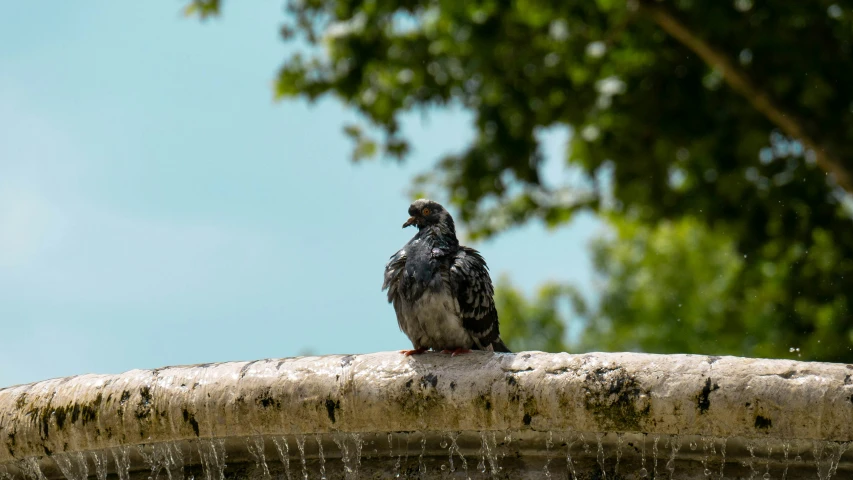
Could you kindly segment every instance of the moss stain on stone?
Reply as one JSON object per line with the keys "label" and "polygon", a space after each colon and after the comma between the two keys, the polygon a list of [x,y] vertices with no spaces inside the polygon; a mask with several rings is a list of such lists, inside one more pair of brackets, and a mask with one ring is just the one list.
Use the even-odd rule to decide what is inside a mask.
{"label": "moss stain on stone", "polygon": [[[416,378],[410,378],[404,383],[402,388],[399,388],[389,400],[394,404],[394,410],[399,409],[409,415],[409,421],[415,423],[421,421],[429,415],[428,412],[443,407],[445,398],[436,387],[438,384],[438,377],[433,374],[428,374],[423,376],[415,383]],[[400,422],[406,422],[402,418]]]}
{"label": "moss stain on stone", "polygon": [[340,409],[340,401],[335,401],[331,399],[327,399],[325,402],[325,405],[328,417],[333,424],[336,423],[336,411]]}
{"label": "moss stain on stone", "polygon": [[150,416],[152,409],[152,402],[153,398],[151,392],[150,387],[144,386],[140,388],[140,401],[136,408],[135,415],[137,419],[141,421],[146,420]]}
{"label": "moss stain on stone", "polygon": [[182,414],[183,418],[185,422],[189,423],[196,437],[200,436],[199,424],[195,418],[193,413],[189,412],[189,410],[183,407]]}
{"label": "moss stain on stone", "polygon": [[713,384],[711,379],[712,378],[708,377],[702,389],[696,398],[697,400],[697,407],[700,414],[708,413],[707,412],[710,406],[710,399],[709,397],[712,392],[719,389],[719,384]]}
{"label": "moss stain on stone", "polygon": [[477,410],[486,413],[487,415],[491,414],[492,406],[492,399],[490,394],[486,393],[477,397],[475,401],[476,407]]}
{"label": "moss stain on stone", "polygon": [[125,408],[124,408],[127,402],[130,398],[131,394],[128,390],[123,390],[121,395],[119,399],[119,405],[117,409],[117,413],[119,417],[123,419]]}
{"label": "moss stain on stone", "polygon": [[16,446],[16,436],[14,432],[10,432],[7,434],[8,440],[6,446],[10,456],[14,457],[15,455],[14,447]]}
{"label": "moss stain on stone", "polygon": [[272,389],[268,387],[258,396],[257,400],[257,404],[264,408],[269,408],[271,407],[280,408],[282,403],[273,397],[272,393]]}
{"label": "moss stain on stone", "polygon": [[58,429],[61,430],[64,428],[65,421],[67,416],[66,408],[62,407],[59,407],[54,410],[56,424]]}
{"label": "moss stain on stone", "polygon": [[754,425],[756,429],[763,430],[769,430],[772,426],[772,420],[760,415],[756,415]]}
{"label": "moss stain on stone", "polygon": [[649,392],[642,389],[639,382],[621,367],[601,367],[594,370],[587,375],[584,388],[587,394],[585,400],[585,406],[596,418],[603,429],[632,430],[640,430],[644,421],[649,417],[650,411]]}
{"label": "moss stain on stone", "polygon": [[435,374],[429,373],[421,378],[420,382],[422,387],[427,387],[425,386],[430,385],[434,388],[436,387],[438,382],[438,378]]}

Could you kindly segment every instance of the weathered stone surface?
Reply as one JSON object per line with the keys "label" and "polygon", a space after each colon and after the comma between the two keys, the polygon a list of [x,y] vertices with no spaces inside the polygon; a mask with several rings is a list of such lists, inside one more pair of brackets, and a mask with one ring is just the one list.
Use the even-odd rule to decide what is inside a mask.
{"label": "weathered stone surface", "polygon": [[655,434],[840,441],[853,441],[853,365],[720,357],[621,353],[559,354],[528,352],[516,354],[475,353],[452,358],[438,353],[406,358],[397,353],[291,358],[137,370],[118,375],[83,375],[0,389],[0,464],[62,452],[101,450],[122,445],[191,440],[199,438],[343,432],[464,431],[517,431],[642,432]]}

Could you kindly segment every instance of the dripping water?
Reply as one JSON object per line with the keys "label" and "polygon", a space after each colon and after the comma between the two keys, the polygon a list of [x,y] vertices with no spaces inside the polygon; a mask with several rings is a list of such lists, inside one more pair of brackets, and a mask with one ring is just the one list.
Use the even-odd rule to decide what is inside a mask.
{"label": "dripping water", "polygon": [[622,447],[624,439],[624,433],[617,433],[617,442],[616,459],[616,463],[614,469],[614,477],[618,479],[618,473],[619,465],[622,454]]}
{"label": "dripping water", "polygon": [[[388,441],[389,455],[390,460],[395,458],[393,444],[393,433],[388,433],[387,438]],[[399,457],[395,463],[395,467],[394,475],[397,479],[400,475],[400,462]]]}
{"label": "dripping water", "polygon": [[425,433],[421,433],[421,450],[418,461],[418,470],[421,475],[424,475],[426,472],[426,467],[424,462],[424,458],[426,447],[426,437]]}
{"label": "dripping water", "polygon": [[659,435],[655,435],[653,441],[653,472],[654,478],[658,478],[657,464],[658,462],[657,453],[658,449],[657,447],[659,439]]}
{"label": "dripping water", "polygon": [[[183,454],[177,445],[170,443],[161,443],[163,444],[143,445],[137,446],[137,450],[150,471],[149,480],[156,480],[160,474],[161,471],[165,470],[168,480],[183,480],[183,469],[184,467]],[[106,475],[106,465],[104,465],[104,475]],[[96,469],[99,463],[96,461]]]}
{"label": "dripping water", "polygon": [[226,454],[225,450],[224,439],[209,439],[198,442],[198,450],[206,480],[225,480],[224,472],[226,467]]}
{"label": "dripping water", "polygon": [[782,480],[786,480],[789,464],[789,460],[790,442],[784,442],[782,447],[783,449],[784,464],[784,468],[782,478]]}
{"label": "dripping water", "polygon": [[303,479],[308,480],[308,473],[305,452],[305,435],[297,435],[296,440],[297,446],[300,453],[300,457],[302,469]]}
{"label": "dripping water", "polygon": [[345,434],[335,435],[333,439],[341,454],[341,459],[344,465],[345,477],[350,479],[353,475],[354,469],[351,460],[350,451],[347,442],[347,438]]}
{"label": "dripping water", "polygon": [[321,480],[326,480],[326,473],[325,460],[322,443],[321,439],[319,435],[315,435],[315,440],[318,446],[318,453],[320,465],[320,474]]}
{"label": "dripping water", "polygon": [[[439,445],[442,449],[449,448],[449,444],[445,438],[446,435],[449,436],[449,433],[442,433],[440,438],[441,438]],[[453,465],[452,450],[449,450],[449,463],[451,471],[453,471]],[[447,465],[442,463],[440,467],[441,470],[444,471],[447,469]]]}
{"label": "dripping water", "polygon": [[754,444],[751,440],[745,445],[750,454],[749,460],[742,462],[742,466],[749,467],[750,471],[750,475],[749,480],[753,480],[758,473],[754,466],[755,461]]}
{"label": "dripping water", "polygon": [[265,457],[265,444],[263,436],[254,436],[247,440],[246,446],[249,452],[252,456],[255,462],[256,471],[260,471],[263,479],[267,479],[272,478]]}
{"label": "dripping water", "polygon": [[552,439],[552,432],[548,431],[545,444],[546,448],[546,452],[545,453],[546,457],[546,461],[544,466],[544,470],[545,478],[549,479],[551,478],[551,474],[549,469],[549,465],[551,460],[550,455],[550,450],[553,444]]}
{"label": "dripping water", "polygon": [[[26,477],[31,480],[47,480],[45,476],[42,472],[38,463],[37,459],[34,457],[29,457],[19,463],[19,466],[23,472]],[[9,478],[13,478],[12,476],[7,474]]]}
{"label": "dripping water", "polygon": [[720,475],[720,479],[725,479],[724,473],[724,469],[726,462],[726,448],[727,438],[723,438],[721,441],[720,452],[721,456]]}
{"label": "dripping water", "polygon": [[111,449],[116,466],[116,470],[120,480],[129,480],[129,471],[130,467],[129,452],[129,446],[124,445]]}
{"label": "dripping water", "polygon": [[642,436],[641,459],[641,468],[638,475],[642,478],[648,477],[648,472],[646,468],[646,460],[645,456],[646,446],[646,442],[647,434],[643,433]]}
{"label": "dripping water", "polygon": [[496,475],[502,468],[498,465],[497,450],[497,444],[494,432],[490,432],[491,436],[491,443],[489,442],[489,438],[485,432],[481,432],[480,434],[486,464],[485,463],[482,472],[485,473],[487,465],[490,468],[492,476]]}
{"label": "dripping water", "polygon": [[[405,433],[405,437],[406,441],[405,446],[405,457],[404,464],[408,464],[409,452],[410,435],[409,433]],[[399,456],[398,458],[398,464],[399,462]]]}
{"label": "dripping water", "polygon": [[154,447],[150,445],[137,445],[136,450],[142,458],[144,463],[150,472],[148,480],[156,479],[161,468],[160,462],[155,457]]}
{"label": "dripping water", "polygon": [[359,433],[351,433],[350,435],[355,445],[355,456],[356,464],[354,474],[355,478],[359,477],[358,476],[358,471],[361,465],[361,460],[363,447],[364,443],[362,438]]}
{"label": "dripping water", "polygon": [[283,436],[280,438],[273,437],[273,442],[275,445],[282,463],[283,463],[285,469],[285,473],[287,480],[292,480],[290,468],[289,447],[286,437]]}
{"label": "dripping water", "polygon": [[673,435],[669,442],[671,450],[670,457],[666,465],[666,467],[670,474],[670,479],[674,479],[675,462],[676,456],[681,446],[681,441],[678,435]]}
{"label": "dripping water", "polygon": [[184,471],[185,463],[182,450],[175,444],[172,444],[170,449],[168,451],[171,465],[176,469],[177,477],[183,480],[184,476]]}
{"label": "dripping water", "polygon": [[765,472],[763,476],[763,480],[769,480],[771,476],[770,475],[770,463],[772,460],[772,456],[773,448],[771,444],[767,444],[767,459],[765,463]]}
{"label": "dripping water", "polygon": [[[499,472],[503,470],[503,468],[500,464],[501,461],[506,455],[505,449],[499,450],[495,431],[491,431],[490,434],[492,449],[492,454],[489,458],[493,470],[493,474]],[[500,458],[497,456],[500,451]]]}
{"label": "dripping water", "polygon": [[[345,474],[345,478],[357,478],[359,469],[361,462],[361,458],[364,442],[360,434],[356,433],[350,434],[341,434],[333,437],[333,440],[338,447],[341,453],[341,458],[344,464]],[[353,447],[350,451],[349,441],[353,442]],[[399,470],[399,459],[396,466]],[[397,476],[400,475],[398,470]]]}
{"label": "dripping water", "polygon": [[574,464],[571,457],[571,449],[573,445],[577,439],[569,441],[568,439],[566,442],[566,461],[568,470],[571,472],[571,480],[577,480],[577,475]]}
{"label": "dripping water", "polygon": [[54,455],[53,458],[63,475],[69,480],[87,480],[88,476],[88,465],[82,452],[76,452],[78,453],[60,454]]}
{"label": "dripping water", "polygon": [[703,451],[702,463],[703,473],[705,477],[709,477],[712,473],[709,467],[708,461],[710,456],[709,449],[709,443],[711,443],[710,447],[712,448],[713,444],[711,440],[706,436],[702,436],[701,439]]}
{"label": "dripping water", "polygon": [[[813,453],[818,476],[819,480],[830,480],[832,476],[836,473],[838,465],[845,450],[849,447],[849,443],[834,443],[827,444],[823,442],[813,441]],[[822,461],[825,457],[826,463],[826,472],[823,471]],[[826,454],[824,455],[825,450]]]}
{"label": "dripping water", "polygon": [[597,431],[596,436],[597,448],[596,459],[601,470],[602,478],[604,480],[607,478],[606,473],[605,457],[602,443],[603,433]]}
{"label": "dripping water", "polygon": [[452,453],[454,450],[459,457],[462,463],[463,471],[467,480],[469,478],[468,473],[468,469],[467,462],[464,456],[460,450],[457,441],[459,434],[458,432],[456,433],[450,434],[451,442],[451,471],[453,471],[452,468],[453,464],[452,459]]}
{"label": "dripping water", "polygon": [[107,480],[108,460],[107,453],[104,451],[92,451],[91,454],[93,462],[95,466],[96,474],[98,480]]}
{"label": "dripping water", "polygon": [[819,480],[825,480],[822,470],[821,460],[823,455],[824,445],[819,442],[813,442],[812,447],[812,451]]}

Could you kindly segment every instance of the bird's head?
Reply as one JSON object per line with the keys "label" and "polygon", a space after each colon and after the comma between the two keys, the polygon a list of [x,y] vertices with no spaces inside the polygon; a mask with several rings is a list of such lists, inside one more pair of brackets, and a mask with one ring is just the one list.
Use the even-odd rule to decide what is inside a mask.
{"label": "bird's head", "polygon": [[455,234],[455,228],[452,218],[448,212],[438,203],[428,199],[418,199],[410,205],[408,211],[410,218],[403,224],[403,228],[414,225],[421,229],[433,226],[438,226]]}

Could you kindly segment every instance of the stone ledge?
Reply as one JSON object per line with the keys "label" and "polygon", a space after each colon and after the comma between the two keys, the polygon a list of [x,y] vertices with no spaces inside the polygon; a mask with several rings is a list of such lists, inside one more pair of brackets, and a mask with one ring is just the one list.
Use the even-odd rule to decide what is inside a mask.
{"label": "stone ledge", "polygon": [[117,375],[81,375],[0,389],[0,464],[58,453],[102,450],[124,445],[260,435],[319,434],[342,432],[560,431],[614,432],[796,440],[853,441],[853,369],[852,365],[689,355],[656,355],[629,353],[549,354],[534,351],[515,354],[474,353],[457,357],[431,353],[413,357],[387,352],[362,355],[341,355],[235,362],[131,371]]}

